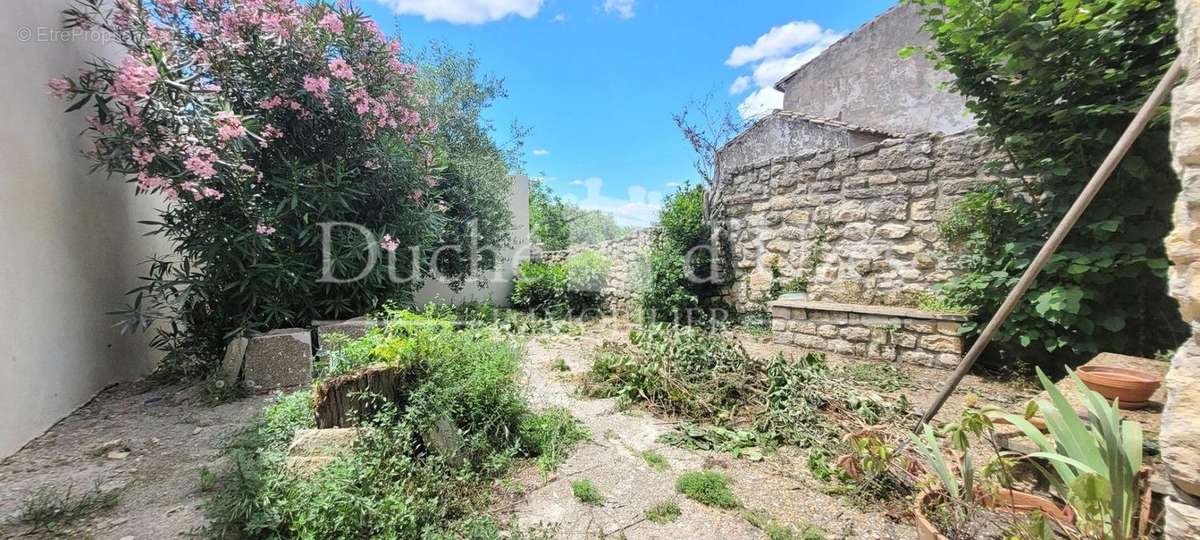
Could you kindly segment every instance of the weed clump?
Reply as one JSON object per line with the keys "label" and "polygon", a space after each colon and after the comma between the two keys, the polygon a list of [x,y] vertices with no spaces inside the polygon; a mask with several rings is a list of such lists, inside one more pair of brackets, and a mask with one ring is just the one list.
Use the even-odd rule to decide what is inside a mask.
{"label": "weed clump", "polygon": [[681,510],[679,506],[676,502],[667,500],[658,502],[652,505],[645,510],[644,515],[646,519],[652,522],[662,524],[676,521],[681,516]]}
{"label": "weed clump", "polygon": [[571,483],[572,492],[576,499],[586,504],[598,505],[603,503],[604,498],[591,480],[587,479],[580,479]]}
{"label": "weed clump", "polygon": [[638,453],[639,455],[654,471],[662,472],[670,468],[669,464],[663,455],[653,450],[649,450]]}
{"label": "weed clump", "polygon": [[[353,449],[306,476],[294,474],[284,466],[288,446],[296,431],[314,426],[312,391],[304,390],[283,396],[266,408],[258,424],[235,437],[225,450],[234,466],[217,479],[207,509],[215,536],[349,538],[388,537],[456,537],[470,531],[500,528],[500,524],[479,521],[478,512],[489,504],[490,484],[519,459],[536,459],[545,470],[559,464],[574,443],[588,435],[565,410],[531,411],[520,390],[519,347],[488,333],[405,312],[392,314],[388,324],[364,338],[339,343],[339,354],[327,356],[318,373],[323,378],[377,364],[411,365],[414,376],[405,383],[401,405],[374,395],[370,413],[355,420],[361,431]],[[457,441],[452,451],[434,444],[429,434],[445,424],[453,427]]]}
{"label": "weed clump", "polygon": [[740,504],[729,488],[729,480],[727,476],[713,471],[688,472],[680,476],[676,483],[676,490],[685,496],[704,505],[727,509],[737,508]]}

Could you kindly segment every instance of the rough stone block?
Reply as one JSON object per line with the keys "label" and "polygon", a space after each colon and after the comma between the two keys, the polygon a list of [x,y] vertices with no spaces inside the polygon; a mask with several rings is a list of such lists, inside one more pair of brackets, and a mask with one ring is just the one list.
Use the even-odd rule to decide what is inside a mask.
{"label": "rough stone block", "polygon": [[923,335],[919,341],[919,347],[930,351],[946,353],[961,353],[963,348],[962,344],[962,340],[956,337],[943,335]]}
{"label": "rough stone block", "polygon": [[782,319],[786,320],[791,318],[791,309],[787,307],[779,306],[771,306],[771,314],[773,319]]}
{"label": "rough stone block", "polygon": [[791,344],[794,340],[794,336],[792,333],[784,331],[774,331],[773,334],[773,342],[776,344]]}
{"label": "rough stone block", "polygon": [[313,355],[310,330],[305,329],[281,329],[250,338],[246,351],[243,377],[247,385],[260,389],[296,386],[310,383],[312,379],[312,367]]}
{"label": "rough stone block", "polygon": [[1165,535],[1168,540],[1193,540],[1200,537],[1200,507],[1190,505],[1184,502],[1179,501],[1172,497],[1168,497],[1165,502],[1165,512],[1166,518]]}
{"label": "rough stone block", "polygon": [[912,319],[909,319],[904,321],[903,327],[914,332],[922,334],[934,333],[936,331],[936,327],[935,323],[928,321]]}
{"label": "rough stone block", "polygon": [[931,353],[913,350],[908,350],[906,351],[901,351],[898,356],[899,360],[906,363],[923,366],[930,366],[936,364],[936,357]]}
{"label": "rough stone block", "polygon": [[335,428],[331,429],[303,429],[296,432],[288,449],[288,455],[285,461],[285,466],[290,470],[302,476],[310,476],[321,468],[331,463],[340,456],[351,451],[359,436],[358,428]]}
{"label": "rough stone block", "polygon": [[867,328],[859,326],[848,326],[843,328],[842,328],[838,334],[841,338],[851,342],[862,342],[869,341],[871,336],[871,330]]}
{"label": "rough stone block", "polygon": [[937,323],[936,327],[938,332],[945,335],[957,336],[961,327],[961,323],[950,321],[942,321]]}
{"label": "rough stone block", "polygon": [[827,338],[832,338],[838,336],[838,326],[834,325],[826,324],[817,327],[817,335]]}
{"label": "rough stone block", "polygon": [[1176,353],[1166,379],[1168,398],[1164,409],[1160,439],[1163,459],[1170,479],[1177,489],[1185,493],[1200,497],[1200,347],[1193,338],[1187,341]]}
{"label": "rough stone block", "polygon": [[245,356],[249,340],[244,337],[239,337],[232,340],[227,346],[222,363],[222,369],[226,382],[236,382],[241,374]]}

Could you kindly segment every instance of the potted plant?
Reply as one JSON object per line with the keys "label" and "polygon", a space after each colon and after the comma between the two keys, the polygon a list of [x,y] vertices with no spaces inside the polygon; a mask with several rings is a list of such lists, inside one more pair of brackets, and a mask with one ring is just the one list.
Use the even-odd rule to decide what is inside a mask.
{"label": "potted plant", "polygon": [[[959,420],[948,424],[941,430],[951,448],[943,450],[932,428],[927,425],[920,436],[910,436],[913,448],[920,455],[928,469],[935,473],[938,482],[921,491],[915,502],[913,513],[916,518],[919,536],[924,539],[943,538],[974,538],[989,528],[1006,529],[1032,521],[1040,531],[1050,532],[1052,523],[1067,528],[1075,519],[1070,507],[1065,507],[1046,497],[1013,489],[1012,460],[1001,453],[993,438],[993,425],[988,411],[967,409]],[[976,469],[970,451],[971,436],[988,440],[997,456],[981,470]]]}
{"label": "potted plant", "polygon": [[1100,393],[1089,390],[1073,371],[1068,372],[1084,402],[1090,422],[1086,422],[1039,368],[1037,374],[1050,399],[1037,403],[1049,430],[1049,437],[1019,415],[1008,415],[1007,420],[1017,426],[1041,450],[1026,457],[1046,460],[1050,465],[1050,471],[1039,466],[1058,494],[1070,504],[1075,513],[1074,526],[1085,537],[1121,540],[1146,537],[1148,533],[1150,492],[1142,459],[1143,432],[1137,421],[1122,420],[1117,404],[1108,402]]}

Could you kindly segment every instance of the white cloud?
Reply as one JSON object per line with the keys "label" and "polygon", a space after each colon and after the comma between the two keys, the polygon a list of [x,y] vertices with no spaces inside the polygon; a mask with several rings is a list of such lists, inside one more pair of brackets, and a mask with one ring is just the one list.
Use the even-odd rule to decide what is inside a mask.
{"label": "white cloud", "polygon": [[552,22],[564,22],[568,19],[566,15],[562,13],[558,13],[551,18]]}
{"label": "white cloud", "polygon": [[755,61],[782,56],[792,52],[802,46],[817,43],[835,36],[840,37],[837,33],[827,29],[823,29],[819,24],[811,21],[793,21],[781,26],[772,27],[767,33],[762,35],[751,45],[740,45],[735,47],[726,61],[726,65],[733,67],[739,67]]}
{"label": "white cloud", "polygon": [[545,156],[550,154],[550,151],[546,149],[542,148],[532,149],[532,154],[535,156]]}
{"label": "white cloud", "polygon": [[783,99],[784,94],[770,87],[764,87],[757,90],[748,96],[742,103],[738,105],[737,110],[743,119],[750,120],[759,118],[768,114],[774,110],[782,107]]}
{"label": "white cloud", "polygon": [[744,98],[738,106],[739,114],[746,120],[758,118],[782,106],[783,94],[773,89],[774,84],[815,58],[845,34],[824,28],[811,21],[793,21],[781,26],[772,27],[768,32],[762,35],[751,45],[741,45],[734,48],[725,63],[734,68],[753,64],[750,75],[740,75],[731,85],[729,91],[731,95],[737,95],[753,87],[757,89]]}
{"label": "white cloud", "polygon": [[820,42],[796,54],[787,57],[764,60],[755,67],[753,71],[754,83],[760,87],[769,87],[815,58],[837,39],[832,39],[826,42]]}
{"label": "white cloud", "polygon": [[594,177],[573,181],[587,186],[586,195],[582,200],[568,195],[563,197],[588,210],[599,210],[611,214],[617,223],[624,226],[647,227],[656,223],[662,206],[663,193],[649,190],[641,186],[630,187],[627,191],[628,199],[610,197],[601,193],[602,179]]}
{"label": "white cloud", "polygon": [[620,19],[629,19],[635,17],[635,0],[605,0],[603,7],[605,13],[617,15]]}
{"label": "white cloud", "polygon": [[577,179],[570,182],[570,184],[574,186],[581,186],[585,185],[585,181],[581,179]]}
{"label": "white cloud", "polygon": [[752,80],[750,76],[743,75],[736,78],[729,88],[730,95],[734,95],[739,94],[749,89]]}
{"label": "white cloud", "polygon": [[456,24],[480,24],[498,20],[513,15],[528,18],[535,17],[544,0],[375,0],[399,15],[420,15],[427,21],[441,20]]}

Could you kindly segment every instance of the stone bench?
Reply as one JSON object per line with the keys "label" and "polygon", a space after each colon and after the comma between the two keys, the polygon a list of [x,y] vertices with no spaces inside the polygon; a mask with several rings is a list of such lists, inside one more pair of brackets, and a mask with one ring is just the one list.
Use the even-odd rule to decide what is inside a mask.
{"label": "stone bench", "polygon": [[964,349],[964,341],[958,331],[969,317],[956,314],[928,312],[910,308],[836,303],[784,298],[771,302],[773,341],[779,344],[792,344],[805,349],[839,355],[891,362],[896,361],[929,367],[952,368],[958,364]]}

